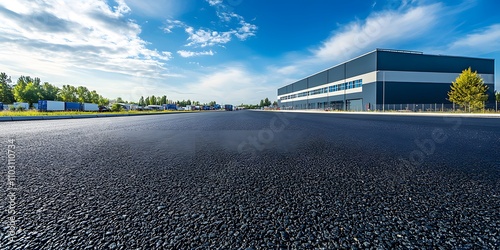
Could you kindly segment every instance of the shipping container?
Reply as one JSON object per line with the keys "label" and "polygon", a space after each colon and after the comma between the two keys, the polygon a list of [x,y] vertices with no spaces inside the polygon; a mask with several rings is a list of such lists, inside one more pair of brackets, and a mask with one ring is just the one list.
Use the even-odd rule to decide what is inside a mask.
{"label": "shipping container", "polygon": [[43,100],[39,100],[38,103],[38,110],[41,111],[64,111],[65,109],[65,103],[61,101],[55,101]]}
{"label": "shipping container", "polygon": [[233,105],[227,104],[225,105],[224,106],[226,111],[233,111]]}
{"label": "shipping container", "polygon": [[68,111],[81,111],[82,107],[81,108],[81,103],[75,102],[65,102],[65,110]]}
{"label": "shipping container", "polygon": [[178,109],[176,104],[164,104],[163,106],[165,110],[176,110]]}
{"label": "shipping container", "polygon": [[19,102],[14,102],[13,104],[16,109],[19,109],[17,108],[21,107],[25,110],[28,110],[29,108],[29,103]]}
{"label": "shipping container", "polygon": [[90,103],[83,103],[83,109],[81,110],[86,111],[99,111],[99,107],[98,104]]}
{"label": "shipping container", "polygon": [[3,104],[4,103],[0,102],[0,111],[4,110],[3,109]]}

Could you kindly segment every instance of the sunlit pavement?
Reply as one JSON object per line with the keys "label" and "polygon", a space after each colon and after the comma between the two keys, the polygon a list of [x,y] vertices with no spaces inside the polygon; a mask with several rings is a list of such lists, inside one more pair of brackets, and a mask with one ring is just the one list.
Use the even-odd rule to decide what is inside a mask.
{"label": "sunlit pavement", "polygon": [[397,116],[352,114],[232,111],[156,116],[10,122],[2,123],[0,130],[0,156],[2,185],[6,187],[0,190],[0,249],[327,249],[350,248],[499,249],[500,219],[500,122],[496,119],[469,118],[465,117]]}

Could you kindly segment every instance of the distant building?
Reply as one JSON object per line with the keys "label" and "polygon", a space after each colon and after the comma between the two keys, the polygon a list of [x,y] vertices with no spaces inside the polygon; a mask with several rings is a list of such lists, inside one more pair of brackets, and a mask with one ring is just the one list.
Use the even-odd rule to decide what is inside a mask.
{"label": "distant building", "polygon": [[430,107],[439,105],[452,105],[447,99],[451,84],[463,70],[471,67],[473,71],[478,71],[488,88],[489,99],[486,104],[494,107],[494,59],[475,58],[458,56],[428,55],[421,52],[396,50],[376,49],[376,50],[355,58],[323,71],[300,80],[278,89],[278,104],[281,109],[335,109],[342,110],[405,109],[419,107]]}

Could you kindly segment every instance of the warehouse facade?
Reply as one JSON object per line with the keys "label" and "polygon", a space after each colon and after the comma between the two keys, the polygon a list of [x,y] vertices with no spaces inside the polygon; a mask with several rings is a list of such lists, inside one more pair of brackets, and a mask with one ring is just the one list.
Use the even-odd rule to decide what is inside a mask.
{"label": "warehouse facade", "polygon": [[281,109],[325,109],[348,110],[403,109],[414,109],[419,107],[439,107],[452,104],[447,100],[451,84],[464,69],[471,68],[479,73],[488,87],[489,100],[485,103],[491,107],[494,103],[494,59],[475,58],[456,56],[430,55],[415,51],[378,49],[278,89],[278,104]]}

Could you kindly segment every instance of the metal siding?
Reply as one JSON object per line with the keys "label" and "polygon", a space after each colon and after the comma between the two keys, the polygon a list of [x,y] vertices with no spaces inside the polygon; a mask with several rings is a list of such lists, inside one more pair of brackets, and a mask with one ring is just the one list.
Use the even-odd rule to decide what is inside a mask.
{"label": "metal siding", "polygon": [[297,91],[304,90],[308,88],[307,83],[307,79],[303,79],[303,80],[298,81],[293,84],[293,91]]}
{"label": "metal siding", "polygon": [[373,52],[358,58],[346,63],[346,78],[348,78],[363,74],[374,71],[376,71],[377,66],[377,62],[376,57],[377,59],[377,53]]}
{"label": "metal siding", "polygon": [[363,84],[362,89],[362,93],[363,103],[366,108],[367,103],[368,105],[369,103],[371,107],[377,103],[377,82],[372,82],[374,83]]}
{"label": "metal siding", "polygon": [[456,73],[461,73],[461,71],[470,67],[479,73],[488,74],[494,74],[494,60],[490,59],[471,58],[450,56],[429,55],[421,54],[397,53],[394,52],[378,51],[377,62],[378,70],[407,71],[435,72]]}
{"label": "metal siding", "polygon": [[287,87],[285,86],[286,87],[279,88],[278,91],[278,95],[282,95],[287,94]]}
{"label": "metal siding", "polygon": [[[397,82],[385,82],[385,104],[418,104],[447,103],[451,103],[446,99],[448,98],[447,94],[450,89],[451,83],[419,83]],[[377,87],[377,104],[383,104],[383,82],[378,82]]]}
{"label": "metal siding", "polygon": [[309,77],[309,88],[315,87],[321,85],[328,83],[328,71],[324,71],[322,72],[317,74],[313,76]]}
{"label": "metal siding", "polygon": [[344,76],[345,70],[345,64],[341,64],[341,65],[335,67],[328,70],[328,81],[331,82],[339,81],[340,80],[345,79],[345,74]]}

